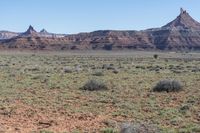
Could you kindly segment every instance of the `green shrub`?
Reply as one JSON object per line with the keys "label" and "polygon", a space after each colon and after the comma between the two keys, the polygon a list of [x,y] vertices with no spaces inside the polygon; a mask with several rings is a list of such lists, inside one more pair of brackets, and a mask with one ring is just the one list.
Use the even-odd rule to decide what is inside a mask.
{"label": "green shrub", "polygon": [[103,64],[102,69],[111,70],[115,70],[114,64]]}
{"label": "green shrub", "polygon": [[167,80],[169,79],[165,80],[159,81],[153,89],[154,92],[164,92],[162,91],[171,92],[177,92],[183,89],[183,87],[181,83],[179,81],[175,80]]}
{"label": "green shrub", "polygon": [[159,55],[155,54],[153,55],[154,59],[158,59],[158,56]]}
{"label": "green shrub", "polygon": [[97,71],[92,74],[94,76],[104,76],[103,72],[101,71]]}
{"label": "green shrub", "polygon": [[107,90],[109,88],[101,81],[93,80],[89,80],[84,86],[79,89],[91,91],[94,91],[103,90]]}
{"label": "green shrub", "polygon": [[72,73],[73,71],[74,70],[70,67],[68,66],[63,69],[64,71],[64,73]]}
{"label": "green shrub", "polygon": [[119,69],[115,69],[112,71],[114,74],[117,74],[121,71]]}

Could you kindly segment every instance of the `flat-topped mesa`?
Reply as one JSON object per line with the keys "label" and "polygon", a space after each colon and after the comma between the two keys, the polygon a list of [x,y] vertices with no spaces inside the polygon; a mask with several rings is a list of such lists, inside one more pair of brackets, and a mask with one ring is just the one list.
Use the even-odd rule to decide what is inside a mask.
{"label": "flat-topped mesa", "polygon": [[172,29],[170,28],[181,29],[187,29],[185,30],[189,29],[196,30],[200,30],[200,23],[195,20],[191,17],[187,11],[182,8],[180,10],[180,14],[176,19],[164,26],[162,27],[164,28],[168,28]]}

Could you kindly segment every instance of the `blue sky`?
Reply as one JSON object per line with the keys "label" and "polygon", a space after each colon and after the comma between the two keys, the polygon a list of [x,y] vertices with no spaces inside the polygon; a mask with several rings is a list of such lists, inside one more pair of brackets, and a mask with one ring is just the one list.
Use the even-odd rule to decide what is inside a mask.
{"label": "blue sky", "polygon": [[43,28],[50,32],[61,33],[65,33],[69,34],[72,33],[87,32],[97,30],[105,30],[109,29],[118,30],[141,30],[149,28],[158,27],[164,25],[176,17],[179,13],[179,8],[182,7],[188,10],[191,16],[193,16],[196,20],[200,21],[200,0],[1,0],[0,5],[0,30],[4,30],[17,31],[21,32],[25,31],[30,24],[34,26],[35,29],[39,31]]}

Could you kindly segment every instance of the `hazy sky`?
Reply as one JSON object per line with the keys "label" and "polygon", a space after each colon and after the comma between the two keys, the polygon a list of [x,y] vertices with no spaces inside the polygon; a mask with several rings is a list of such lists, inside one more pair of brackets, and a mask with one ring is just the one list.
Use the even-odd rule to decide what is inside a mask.
{"label": "hazy sky", "polygon": [[25,31],[30,24],[34,26],[35,29],[39,31],[43,28],[50,32],[61,33],[72,33],[85,32],[97,30],[104,30],[108,29],[119,30],[141,30],[154,27],[159,27],[167,23],[176,17],[179,13],[179,8],[182,7],[188,10],[191,16],[193,16],[196,20],[200,21],[200,0],[0,0],[0,30],[20,31],[19,32]]}

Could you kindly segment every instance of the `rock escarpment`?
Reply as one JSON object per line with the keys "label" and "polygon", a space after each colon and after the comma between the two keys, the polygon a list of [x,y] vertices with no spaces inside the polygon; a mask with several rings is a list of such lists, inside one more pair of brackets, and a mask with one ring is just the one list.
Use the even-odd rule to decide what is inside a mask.
{"label": "rock escarpment", "polygon": [[13,37],[9,37],[8,39],[4,39],[0,41],[0,49],[18,49],[41,50],[108,50],[123,49],[146,50],[200,50],[200,23],[196,21],[191,17],[187,11],[181,9],[180,15],[176,19],[162,27],[158,28],[154,28],[140,31],[124,31],[106,30],[96,31],[88,33],[83,33],[71,35],[67,35],[48,33],[45,29],[39,32],[35,31],[31,25],[26,32],[18,34],[13,35]]}

